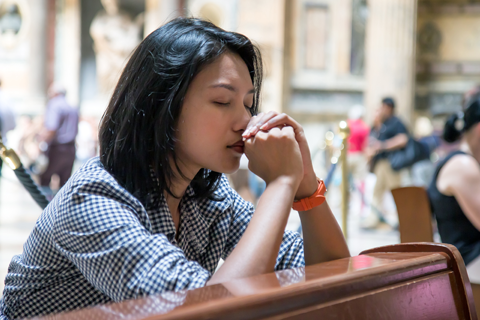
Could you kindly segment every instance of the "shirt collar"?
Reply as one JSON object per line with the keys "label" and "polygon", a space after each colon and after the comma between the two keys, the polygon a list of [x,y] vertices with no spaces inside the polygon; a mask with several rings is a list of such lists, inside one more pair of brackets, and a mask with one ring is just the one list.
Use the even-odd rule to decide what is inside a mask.
{"label": "shirt collar", "polygon": [[[207,199],[198,200],[194,198],[195,193],[192,187],[189,185],[180,204],[181,220],[178,245],[187,253],[190,251],[187,247],[188,246],[193,248],[197,256],[202,255],[206,250],[209,243],[210,235],[210,227],[217,217],[223,213],[230,205],[231,201],[229,194],[225,191],[221,189],[215,191],[215,196],[225,199],[222,201],[215,201]],[[152,195],[147,211],[151,221],[152,229],[153,234],[161,233],[166,235],[169,241],[174,244],[178,244],[175,239],[176,232],[174,223],[164,195],[156,192]]]}
{"label": "shirt collar", "polygon": [[226,199],[222,201],[215,201],[207,199],[200,200],[193,198],[195,193],[192,187],[188,186],[184,197],[181,204],[182,224],[184,224],[185,235],[188,242],[195,250],[198,256],[204,254],[209,243],[211,226],[217,217],[221,215],[229,206],[229,199],[224,192],[217,190],[215,195]]}

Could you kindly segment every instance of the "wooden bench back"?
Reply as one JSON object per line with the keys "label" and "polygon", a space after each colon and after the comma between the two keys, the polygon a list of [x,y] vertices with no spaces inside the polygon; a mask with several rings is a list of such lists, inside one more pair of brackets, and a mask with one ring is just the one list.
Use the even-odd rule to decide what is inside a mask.
{"label": "wooden bench back", "polygon": [[431,320],[477,319],[470,286],[463,262],[456,247],[443,244],[421,244],[402,244],[369,250],[356,257],[337,260],[303,268],[291,269],[206,287],[190,291],[174,292],[111,304],[50,316],[43,319],[127,319],[134,320],[147,319],[151,320],[224,319],[234,320],[259,319],[289,319],[293,320],[324,319],[356,319],[409,320],[414,319]]}
{"label": "wooden bench back", "polygon": [[397,208],[399,223],[400,240],[402,243],[415,242],[433,242],[432,219],[431,209],[426,190],[422,187],[405,187],[401,188],[392,189],[392,194]]}

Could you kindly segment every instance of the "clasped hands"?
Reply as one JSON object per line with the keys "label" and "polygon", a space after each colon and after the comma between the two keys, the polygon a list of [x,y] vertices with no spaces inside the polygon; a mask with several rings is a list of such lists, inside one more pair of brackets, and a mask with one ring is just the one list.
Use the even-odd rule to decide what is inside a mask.
{"label": "clasped hands", "polygon": [[283,177],[288,179],[297,186],[297,191],[294,199],[300,199],[308,197],[316,191],[318,183],[314,172],[309,149],[304,131],[301,125],[285,113],[280,114],[272,111],[267,113],[261,113],[251,118],[242,136],[245,141],[245,153],[249,161],[249,169],[264,180],[268,184],[272,181],[278,178]]}

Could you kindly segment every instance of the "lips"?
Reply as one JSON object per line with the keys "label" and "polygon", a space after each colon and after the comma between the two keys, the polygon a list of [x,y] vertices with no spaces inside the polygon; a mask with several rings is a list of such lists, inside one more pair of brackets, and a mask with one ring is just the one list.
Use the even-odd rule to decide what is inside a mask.
{"label": "lips", "polygon": [[243,140],[239,140],[234,144],[227,147],[233,150],[238,153],[244,153],[244,144]]}

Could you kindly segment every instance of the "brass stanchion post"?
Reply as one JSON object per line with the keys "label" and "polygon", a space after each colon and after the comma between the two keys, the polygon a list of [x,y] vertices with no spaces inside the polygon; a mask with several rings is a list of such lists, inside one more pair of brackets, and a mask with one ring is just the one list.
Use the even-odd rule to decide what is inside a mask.
{"label": "brass stanchion post", "polygon": [[15,170],[22,166],[19,158],[16,153],[12,150],[7,148],[3,143],[2,136],[0,132],[0,158],[13,170]]}
{"label": "brass stanchion post", "polygon": [[39,206],[43,209],[47,206],[49,202],[47,198],[38,187],[30,175],[25,169],[22,164],[18,156],[15,151],[6,147],[3,143],[2,137],[0,133],[0,157],[13,171],[22,184]]}
{"label": "brass stanchion post", "polygon": [[340,135],[342,139],[340,159],[342,167],[342,181],[341,185],[342,201],[342,230],[346,239],[348,235],[347,230],[347,221],[349,205],[349,189],[348,176],[347,153],[347,140],[350,134],[350,130],[346,122],[347,121],[341,121],[339,124]]}

